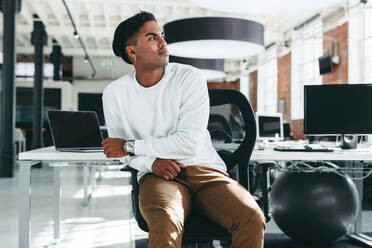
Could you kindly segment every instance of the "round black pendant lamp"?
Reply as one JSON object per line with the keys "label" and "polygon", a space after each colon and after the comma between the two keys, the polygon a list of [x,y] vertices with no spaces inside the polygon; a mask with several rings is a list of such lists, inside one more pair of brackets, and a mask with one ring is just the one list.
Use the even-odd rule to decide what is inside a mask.
{"label": "round black pendant lamp", "polygon": [[164,25],[164,30],[169,51],[171,55],[182,57],[213,59],[236,58],[247,57],[258,54],[264,50],[264,28],[262,24],[252,21],[238,18],[220,17],[202,17],[198,18],[190,18],[173,21]]}
{"label": "round black pendant lamp", "polygon": [[170,55],[169,58],[169,62],[174,62],[178,63],[191,65],[197,68],[201,69],[201,70],[205,76],[206,80],[215,80],[223,78],[227,75],[224,71],[224,60],[222,59],[202,59],[190,58],[174,56]]}

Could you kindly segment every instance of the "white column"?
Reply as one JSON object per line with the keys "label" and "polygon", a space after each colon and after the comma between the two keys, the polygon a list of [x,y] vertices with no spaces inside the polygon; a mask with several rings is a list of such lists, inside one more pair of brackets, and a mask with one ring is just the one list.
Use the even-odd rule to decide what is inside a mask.
{"label": "white column", "polygon": [[348,80],[349,84],[363,83],[365,80],[365,63],[366,65],[365,56],[365,43],[366,45],[365,36],[365,11],[363,7],[359,6],[349,10],[349,18],[348,35],[349,39],[348,50]]}

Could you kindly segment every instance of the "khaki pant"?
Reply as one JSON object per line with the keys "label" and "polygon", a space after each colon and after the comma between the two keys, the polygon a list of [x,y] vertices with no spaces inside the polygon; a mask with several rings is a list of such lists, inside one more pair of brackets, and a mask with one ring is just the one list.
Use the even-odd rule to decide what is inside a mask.
{"label": "khaki pant", "polygon": [[207,216],[227,229],[232,235],[232,243],[231,248],[262,248],[264,239],[265,219],[264,215],[251,194],[234,180],[229,178],[226,173],[216,169],[200,166],[187,166],[175,179],[168,181],[163,179],[153,174],[147,174],[140,179],[139,186],[139,204],[142,215],[148,224],[149,230],[149,248],[163,248],[174,247],[181,248],[184,222],[190,211],[191,200],[200,211]]}

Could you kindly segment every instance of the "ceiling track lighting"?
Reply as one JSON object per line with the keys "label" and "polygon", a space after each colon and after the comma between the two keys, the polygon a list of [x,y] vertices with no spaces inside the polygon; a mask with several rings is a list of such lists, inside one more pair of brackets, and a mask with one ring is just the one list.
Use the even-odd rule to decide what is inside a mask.
{"label": "ceiling track lighting", "polygon": [[79,35],[78,35],[77,31],[74,31],[73,35],[74,39],[79,39]]}
{"label": "ceiling track lighting", "polygon": [[308,19],[302,23],[298,25],[295,27],[294,28],[295,31],[297,31],[308,25],[315,20],[321,17],[322,16],[318,13]]}
{"label": "ceiling track lighting", "polygon": [[65,1],[66,0],[62,0],[63,3],[66,9],[68,15],[71,21],[72,25],[74,29],[74,34],[73,32],[74,38],[78,40],[80,44],[83,49],[85,55],[84,62],[86,63],[90,62],[89,63],[92,69],[92,77],[95,77],[96,71],[96,70],[93,64],[91,59],[88,54],[87,50],[82,40],[77,31],[77,29],[74,21],[70,11]]}

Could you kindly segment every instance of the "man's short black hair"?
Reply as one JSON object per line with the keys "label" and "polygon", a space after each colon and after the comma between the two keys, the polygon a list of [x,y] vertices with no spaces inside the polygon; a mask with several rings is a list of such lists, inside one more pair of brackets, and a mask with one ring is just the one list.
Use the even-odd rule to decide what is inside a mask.
{"label": "man's short black hair", "polygon": [[143,11],[125,20],[118,25],[115,31],[112,47],[115,55],[122,58],[126,63],[132,64],[127,55],[126,50],[127,42],[135,35],[136,35],[139,30],[145,22],[150,21],[156,21],[154,15],[148,12]]}

